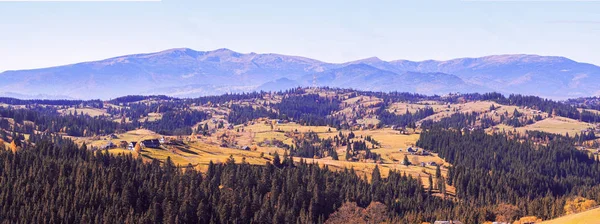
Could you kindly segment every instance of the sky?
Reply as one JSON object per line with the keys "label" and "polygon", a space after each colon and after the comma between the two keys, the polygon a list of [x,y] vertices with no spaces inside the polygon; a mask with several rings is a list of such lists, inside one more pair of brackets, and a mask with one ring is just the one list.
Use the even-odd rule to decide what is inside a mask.
{"label": "sky", "polygon": [[153,52],[167,49],[184,47],[202,51],[226,48],[243,53],[276,53],[309,57],[327,62],[343,62],[376,56],[384,60],[408,59],[413,60],[444,60],[462,57],[476,57],[498,54],[530,54],[564,56],[579,61],[600,65],[600,1],[486,0],[449,0],[431,1],[427,0],[357,1],[352,0],[246,1],[165,0],[152,2],[14,2],[0,0],[0,71],[47,67],[102,59],[129,54]]}

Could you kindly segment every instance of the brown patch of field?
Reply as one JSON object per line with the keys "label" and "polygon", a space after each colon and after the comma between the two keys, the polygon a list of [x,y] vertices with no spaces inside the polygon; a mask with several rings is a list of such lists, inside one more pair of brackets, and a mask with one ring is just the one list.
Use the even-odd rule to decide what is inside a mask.
{"label": "brown patch of field", "polygon": [[72,114],[76,114],[74,113],[80,114],[82,113],[86,115],[94,117],[103,116],[110,116],[110,114],[106,113],[106,110],[104,109],[92,108],[76,108],[70,107],[72,108],[56,110],[61,114],[64,115]]}
{"label": "brown patch of field", "polygon": [[585,111],[597,114],[600,114],[600,111],[598,110],[588,109],[584,109],[578,108],[578,109],[580,112]]}
{"label": "brown patch of field", "polygon": [[359,119],[356,120],[356,123],[362,125],[366,126],[367,127],[373,127],[379,124],[380,120],[375,117],[377,116],[366,116],[366,117]]}
{"label": "brown patch of field", "polygon": [[150,122],[155,121],[162,119],[162,114],[160,113],[148,113],[148,115],[147,117],[143,117],[138,119],[139,122],[143,122],[147,120],[146,119]]}
{"label": "brown patch of field", "polygon": [[578,121],[573,119],[561,117],[551,117],[538,121],[532,124],[517,128],[503,124],[500,124],[486,130],[490,133],[494,131],[503,132],[512,132],[516,131],[523,134],[527,131],[539,131],[563,135],[568,133],[570,137],[580,133],[594,126],[588,123]]}
{"label": "brown patch of field", "polygon": [[579,213],[565,216],[551,220],[540,222],[543,224],[600,224],[600,208],[596,208],[594,209]]}
{"label": "brown patch of field", "polygon": [[524,132],[527,130],[533,130],[565,135],[567,133],[572,136],[594,126],[590,124],[583,122],[578,121],[573,119],[561,117],[552,117],[533,123],[535,124],[528,125],[524,127],[517,128],[517,131]]}
{"label": "brown patch of field", "polygon": [[[399,103],[395,104],[395,112],[398,114],[404,114],[407,108],[412,113],[419,109],[430,107],[434,110],[435,114],[425,118],[422,120],[431,120],[438,121],[445,117],[449,117],[456,113],[467,113],[476,112],[481,114],[480,117],[484,116],[493,120],[499,122],[502,115],[509,117],[513,116],[515,110],[522,114],[523,119],[532,119],[536,116],[540,116],[543,118],[548,118],[548,114],[540,111],[525,107],[510,106],[498,104],[490,101],[476,101],[457,104],[431,104],[427,105],[419,104],[411,104]],[[495,109],[490,111],[491,105],[494,105]],[[417,122],[419,125],[421,122]],[[389,109],[387,110],[394,111]]]}
{"label": "brown patch of field", "polygon": [[392,104],[387,108],[388,112],[398,114],[396,115],[401,115],[406,114],[407,109],[409,113],[413,113],[420,109],[427,108],[425,107],[430,107],[434,108],[434,111],[436,111],[436,108],[440,108],[444,106],[439,105],[435,105],[415,104],[399,102],[398,102]]}
{"label": "brown patch of field", "polygon": [[85,143],[89,147],[101,147],[107,144],[109,141],[116,145],[119,145],[120,141],[125,141],[129,142],[133,141],[138,142],[142,140],[151,139],[156,139],[162,136],[150,130],[144,129],[133,130],[122,134],[117,135],[118,138],[112,139],[108,136],[86,137],[75,137],[65,136],[72,139],[76,142],[80,144]]}

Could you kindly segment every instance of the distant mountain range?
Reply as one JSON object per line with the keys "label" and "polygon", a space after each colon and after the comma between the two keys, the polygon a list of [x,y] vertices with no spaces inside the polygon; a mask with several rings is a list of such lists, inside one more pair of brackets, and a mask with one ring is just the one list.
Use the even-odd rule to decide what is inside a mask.
{"label": "distant mountain range", "polygon": [[47,98],[65,97],[85,99],[96,98],[107,99],[125,95],[140,94],[161,94],[179,97],[190,97],[259,90],[272,91],[288,89],[299,86],[312,86],[315,79],[317,85],[365,90],[413,92],[427,94],[446,94],[452,92],[485,92],[518,93],[558,99],[600,95],[600,67],[590,64],[577,62],[563,57],[528,55],[499,55],[476,58],[462,58],[445,61],[410,61],[406,60],[384,61],[374,57],[345,63],[328,63],[303,57],[274,54],[239,53],[228,49],[220,49],[212,51],[199,51],[183,48],[151,53],[122,56],[98,61],[38,69],[0,72],[0,92],[9,92],[13,95],[24,96],[43,96]]}

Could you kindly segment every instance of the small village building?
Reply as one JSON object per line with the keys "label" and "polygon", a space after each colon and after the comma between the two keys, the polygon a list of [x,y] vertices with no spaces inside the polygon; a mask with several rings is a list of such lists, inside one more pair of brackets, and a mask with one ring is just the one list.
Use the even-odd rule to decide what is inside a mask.
{"label": "small village building", "polygon": [[150,139],[148,140],[144,140],[140,143],[143,148],[159,148],[160,146],[161,145],[159,140],[157,139]]}
{"label": "small village building", "polygon": [[413,149],[412,147],[408,147],[410,148],[407,148],[407,152],[408,152],[412,155],[413,155],[418,152],[418,149]]}
{"label": "small village building", "polygon": [[127,147],[128,150],[133,150],[131,151],[135,150],[135,145],[136,147],[137,142],[133,141],[131,143],[130,141]]}
{"label": "small village building", "polygon": [[119,146],[121,148],[127,148],[128,146],[128,142],[126,141],[120,141]]}
{"label": "small village building", "polygon": [[116,145],[111,141],[107,141],[107,143],[101,148],[104,149],[111,149],[116,147]]}

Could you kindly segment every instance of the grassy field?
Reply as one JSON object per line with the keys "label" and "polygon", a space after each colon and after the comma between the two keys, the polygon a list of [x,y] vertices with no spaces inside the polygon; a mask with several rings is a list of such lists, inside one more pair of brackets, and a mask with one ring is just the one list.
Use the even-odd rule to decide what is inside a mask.
{"label": "grassy field", "polygon": [[[164,147],[160,149],[143,149],[142,156],[147,159],[155,158],[164,161],[169,156],[174,163],[183,166],[191,164],[202,171],[206,169],[210,161],[217,163],[225,162],[231,155],[239,163],[244,157],[246,162],[256,165],[262,165],[271,161],[275,152],[283,156],[284,150],[280,148],[268,146],[257,146],[257,143],[269,139],[278,139],[287,144],[292,144],[292,139],[286,136],[284,132],[296,131],[303,132],[314,131],[322,138],[328,138],[338,134],[336,130],[325,126],[303,126],[293,123],[275,125],[271,131],[271,125],[264,122],[257,122],[250,126],[235,126],[240,132],[232,130],[221,130],[217,133],[227,133],[235,136],[239,146],[244,145],[256,147],[256,151],[249,151],[238,149],[217,146],[215,135],[187,143],[186,145],[173,147]],[[414,145],[420,134],[403,135],[391,129],[380,129],[376,130],[353,131],[358,139],[370,136],[381,143],[381,147],[372,151],[382,156],[382,164],[371,162],[354,162],[342,160],[334,160],[330,157],[315,159],[303,159],[308,163],[317,163],[321,166],[326,166],[332,170],[354,169],[360,176],[365,175],[369,178],[375,166],[379,166],[382,176],[386,177],[392,169],[416,177],[421,177],[426,188],[428,184],[428,174],[435,175],[435,166],[420,166],[420,162],[434,162],[449,165],[436,155],[426,156],[411,155],[405,152],[407,147]],[[145,138],[158,138],[157,134],[147,130],[137,130],[118,135],[115,143],[122,140],[129,141],[138,141]],[[400,164],[405,155],[416,165],[405,166]],[[337,151],[340,159],[345,157],[345,147],[340,147]],[[109,151],[114,154],[123,153],[129,153],[130,151],[119,149],[114,149]],[[91,141],[92,146],[105,144],[106,140]],[[454,188],[447,186],[449,193],[453,194]],[[295,157],[294,161],[298,162],[303,158]],[[442,167],[442,171],[445,177],[446,169]],[[343,134],[349,134],[345,130]]]}
{"label": "grassy field", "polygon": [[116,135],[119,138],[111,139],[107,136],[91,137],[80,137],[76,138],[72,137],[76,142],[80,144],[85,142],[89,147],[100,147],[106,145],[110,140],[113,144],[118,145],[120,141],[126,141],[128,142],[135,141],[137,142],[142,140],[159,138],[162,136],[158,134],[149,130],[143,129],[137,129],[139,130],[134,130],[121,134]]}
{"label": "grassy field", "polygon": [[82,113],[90,116],[95,117],[103,115],[106,116],[110,116],[104,109],[92,108],[72,108],[74,107],[71,108],[58,110],[58,112],[64,115],[73,114],[78,113],[76,114],[80,114]]}
{"label": "grassy field", "polygon": [[278,131],[291,132],[289,131],[307,132],[312,131],[316,133],[323,133],[327,132],[331,129],[333,133],[336,129],[325,126],[304,126],[297,124],[293,122],[281,124],[274,124],[271,130],[271,122],[267,122],[267,124],[264,122],[255,122],[255,124],[246,126],[240,125],[236,126],[236,128],[243,128],[248,131],[256,133],[262,133]]}
{"label": "grassy field", "polygon": [[598,110],[588,109],[584,109],[578,108],[578,109],[580,112],[585,111],[593,113],[600,114],[600,111]]}
{"label": "grassy field", "polygon": [[565,216],[555,219],[542,222],[540,223],[543,224],[600,224],[600,207],[595,209],[590,210],[583,212]]}
{"label": "grassy field", "polygon": [[[143,149],[142,156],[148,159],[152,158],[164,161],[168,156],[176,164],[183,166],[190,164],[204,172],[211,160],[214,163],[223,163],[232,155],[236,162],[241,162],[243,159],[250,164],[257,165],[263,165],[268,162],[272,161],[275,150],[281,155],[285,152],[281,149],[272,147],[260,147],[255,151],[247,151],[238,149],[226,148],[200,142],[193,142],[184,147],[180,147],[157,149]],[[349,169],[353,168],[360,176],[365,175],[370,178],[371,173],[377,164],[373,163],[342,161],[332,160],[328,158],[316,159],[311,159],[303,158],[307,163],[318,163],[321,167],[326,166],[330,169],[339,171],[345,168]],[[428,187],[427,174],[435,174],[435,167],[429,166],[424,167],[416,166],[405,166],[398,163],[389,164],[386,163],[378,165],[383,177],[387,177],[391,170],[403,172],[414,177],[421,177],[425,187]],[[128,153],[131,151],[119,149],[113,149],[108,151],[115,154],[122,153]],[[453,194],[453,188],[448,187],[449,194]],[[302,158],[294,157],[294,161],[299,162]]]}
{"label": "grassy field", "polygon": [[534,130],[541,131],[558,134],[563,134],[569,133],[570,136],[574,136],[575,134],[594,126],[588,123],[578,121],[573,119],[561,117],[555,117],[553,118],[549,118],[542,120],[530,125],[523,127],[517,128],[517,131],[525,132],[527,130]]}
{"label": "grassy field", "polygon": [[148,116],[146,117],[139,118],[138,121],[143,122],[147,119],[148,121],[153,122],[151,121],[156,121],[162,119],[162,114],[160,113],[148,113]]}
{"label": "grassy field", "polygon": [[[232,130],[220,129],[212,136],[186,140],[184,145],[174,146],[163,145],[158,149],[146,148],[142,150],[141,156],[147,160],[156,159],[164,162],[169,156],[175,164],[183,166],[191,164],[201,171],[206,169],[210,161],[217,163],[225,162],[231,155],[239,163],[243,159],[250,164],[259,165],[272,161],[273,155],[277,151],[281,156],[285,153],[283,149],[267,145],[258,146],[258,143],[268,139],[278,139],[287,144],[292,144],[292,139],[286,136],[284,132],[305,132],[312,131],[317,133],[322,138],[329,138],[340,133],[334,129],[324,126],[302,126],[295,123],[275,124],[271,130],[271,121],[261,121],[249,126],[238,125]],[[332,170],[354,169],[360,176],[365,175],[369,179],[373,170],[377,164],[380,169],[382,176],[386,177],[390,171],[394,170],[405,173],[414,177],[421,177],[426,188],[429,174],[435,175],[435,166],[421,166],[421,162],[433,162],[448,165],[444,160],[435,155],[425,156],[410,155],[406,151],[407,147],[414,146],[419,137],[419,134],[404,135],[392,129],[378,129],[376,130],[367,130],[353,131],[357,139],[363,139],[368,135],[380,143],[380,147],[371,151],[381,155],[382,159],[381,163],[359,161],[355,162],[340,160],[334,160],[330,157],[315,159],[303,159],[309,163],[317,163],[321,166],[326,166]],[[101,147],[111,141],[117,145],[122,141],[140,141],[145,139],[160,138],[160,134],[144,129],[139,129],[116,135],[117,138],[112,139],[107,136],[78,138],[73,138],[80,144],[85,142],[89,147]],[[251,146],[257,150],[248,151],[239,149],[218,146],[217,136],[223,133],[234,135],[238,146]],[[117,148],[108,151],[113,154],[124,154],[133,153],[136,157],[138,154],[125,149]],[[414,165],[405,166],[400,164],[405,154]],[[337,149],[339,158],[345,158],[345,146]],[[453,194],[454,188],[447,186],[449,193]],[[295,157],[294,161],[298,162],[303,158]],[[442,168],[444,177],[447,170]],[[347,135],[348,131],[343,132]]]}

